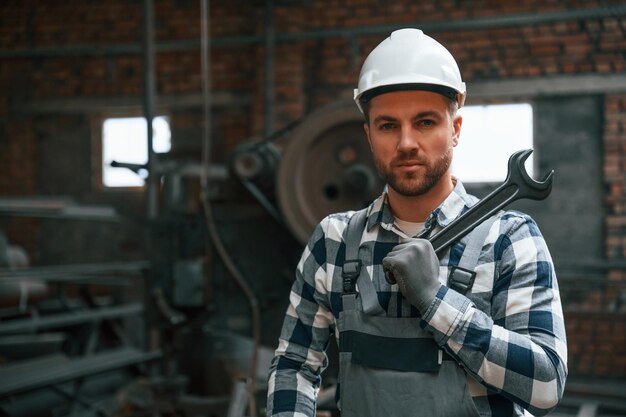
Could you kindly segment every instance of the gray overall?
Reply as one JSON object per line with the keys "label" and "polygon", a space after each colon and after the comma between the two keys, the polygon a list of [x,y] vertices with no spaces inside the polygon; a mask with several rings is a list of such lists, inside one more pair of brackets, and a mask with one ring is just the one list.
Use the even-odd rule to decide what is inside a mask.
{"label": "gray overall", "polygon": [[[478,416],[474,403],[468,391],[465,374],[461,367],[437,345],[431,335],[421,329],[420,318],[399,317],[387,317],[379,303],[374,285],[366,273],[361,273],[359,253],[359,245],[365,225],[366,209],[355,213],[350,222],[346,236],[346,259],[343,278],[344,291],[342,295],[343,309],[338,318],[340,368],[339,373],[340,407],[342,417],[381,417],[438,416],[453,417]],[[462,259],[449,278],[448,286],[463,293],[469,289],[473,283],[475,265],[487,233],[493,221],[491,218],[479,226],[470,235]],[[355,280],[358,287],[358,294],[353,285]]]}

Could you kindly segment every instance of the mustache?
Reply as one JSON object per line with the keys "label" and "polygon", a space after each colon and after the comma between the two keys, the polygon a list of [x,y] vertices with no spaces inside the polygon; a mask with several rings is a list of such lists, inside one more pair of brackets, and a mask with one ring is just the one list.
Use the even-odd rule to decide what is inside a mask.
{"label": "mustache", "polygon": [[[400,164],[407,162],[416,163],[428,166],[430,166],[429,159],[415,151],[408,152],[400,151],[396,157],[391,160],[390,165],[394,166]],[[439,157],[439,160],[444,160],[450,157],[453,150],[453,146],[450,146],[446,151],[446,152]]]}
{"label": "mustache", "polygon": [[419,164],[424,164],[425,166],[428,162],[427,158],[424,157],[417,154],[417,152],[403,152],[396,156],[391,162],[392,165],[396,165],[401,164],[407,162],[415,162]]}

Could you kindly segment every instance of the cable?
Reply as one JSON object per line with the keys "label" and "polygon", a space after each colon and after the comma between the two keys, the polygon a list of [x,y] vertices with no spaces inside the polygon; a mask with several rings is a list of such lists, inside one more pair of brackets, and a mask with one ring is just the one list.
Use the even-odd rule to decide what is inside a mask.
{"label": "cable", "polygon": [[210,238],[218,254],[229,272],[240,287],[247,299],[251,310],[253,347],[249,375],[250,380],[249,391],[249,410],[252,417],[256,417],[256,379],[261,330],[260,309],[258,300],[253,291],[233,261],[224,245],[216,227],[214,215],[209,196],[209,172],[211,141],[210,129],[211,125],[210,77],[209,54],[210,48],[209,25],[209,0],[201,0],[201,73],[203,99],[204,121],[202,133],[202,166],[201,189],[201,200]]}

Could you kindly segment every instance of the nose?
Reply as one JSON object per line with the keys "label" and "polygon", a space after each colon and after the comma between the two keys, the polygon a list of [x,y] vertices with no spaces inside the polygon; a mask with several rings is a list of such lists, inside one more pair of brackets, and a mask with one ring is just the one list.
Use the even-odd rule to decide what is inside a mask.
{"label": "nose", "polygon": [[417,138],[416,133],[411,126],[403,126],[401,130],[400,136],[397,147],[399,152],[415,152],[419,148],[419,144]]}

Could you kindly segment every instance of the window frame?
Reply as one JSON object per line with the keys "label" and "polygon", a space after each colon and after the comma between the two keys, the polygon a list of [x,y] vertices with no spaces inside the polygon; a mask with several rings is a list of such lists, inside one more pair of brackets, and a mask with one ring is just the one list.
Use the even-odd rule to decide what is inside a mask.
{"label": "window frame", "polygon": [[[465,104],[464,107],[477,106],[503,105],[518,104],[527,104],[531,106],[532,122],[532,147],[533,151],[532,170],[535,174],[538,170],[538,161],[537,154],[541,151],[536,149],[537,143],[536,139],[537,125],[536,105],[533,99],[527,97],[511,98],[506,99],[480,98]],[[465,181],[461,175],[458,178],[462,181],[464,186],[477,191],[476,195],[485,195],[489,191],[493,190],[494,187],[502,183],[505,179],[500,180],[486,181]],[[497,162],[506,166],[509,155],[507,155],[507,158]],[[463,127],[461,133],[460,142],[466,140],[463,136]]]}
{"label": "window frame", "polygon": [[[147,184],[139,185],[120,186],[112,187],[104,184],[103,171],[103,127],[106,120],[114,118],[129,118],[146,117],[140,108],[133,109],[119,109],[107,110],[92,117],[91,123],[92,139],[92,150],[91,155],[92,159],[91,163],[92,169],[91,175],[93,188],[101,192],[143,192]],[[167,117],[170,122],[170,132],[172,116],[169,111],[164,110],[162,111],[157,111],[157,117]]]}

